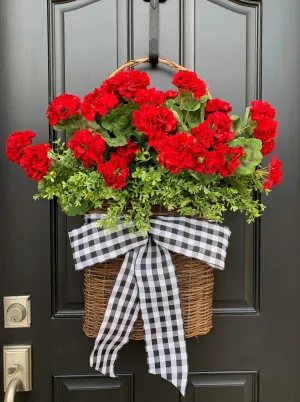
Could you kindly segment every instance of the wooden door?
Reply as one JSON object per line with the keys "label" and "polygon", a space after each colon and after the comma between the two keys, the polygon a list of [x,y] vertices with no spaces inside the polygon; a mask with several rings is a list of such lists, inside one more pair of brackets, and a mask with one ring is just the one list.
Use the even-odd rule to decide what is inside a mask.
{"label": "wooden door", "polygon": [[[55,203],[32,201],[36,183],[29,181],[18,167],[5,159],[3,153],[6,137],[11,131],[30,129],[37,132],[39,142],[49,140],[49,129],[45,115],[48,101],[62,92],[75,93],[82,96],[94,88],[115,69],[129,59],[148,56],[149,3],[139,0],[23,0],[0,1],[0,100],[1,104],[0,229],[1,233],[0,296],[30,294],[32,301],[32,328],[4,330],[1,320],[0,337],[2,345],[28,343],[33,345],[33,390],[28,394],[17,395],[17,401],[40,402],[160,402],[179,401],[181,397],[173,386],[160,378],[148,374],[143,342],[132,341],[121,351],[116,368],[119,379],[106,378],[89,368],[89,357],[94,341],[86,338],[82,331],[83,297],[83,276],[75,272],[66,232],[82,224],[81,218],[66,218]],[[235,113],[240,114],[252,99],[262,97],[277,107],[279,123],[278,153],[285,164],[283,184],[266,201],[267,209],[263,218],[254,225],[247,225],[239,214],[228,215],[227,222],[233,232],[225,272],[217,273],[215,286],[213,328],[209,335],[188,341],[190,374],[186,402],[299,402],[300,351],[299,347],[300,331],[298,288],[300,281],[298,242],[300,188],[298,176],[300,169],[299,111],[300,107],[300,2],[296,0],[166,0],[160,7],[160,56],[174,60],[195,71],[207,82],[213,95],[231,101]],[[162,66],[155,69],[143,64],[152,79],[152,84],[166,90],[173,72]]]}

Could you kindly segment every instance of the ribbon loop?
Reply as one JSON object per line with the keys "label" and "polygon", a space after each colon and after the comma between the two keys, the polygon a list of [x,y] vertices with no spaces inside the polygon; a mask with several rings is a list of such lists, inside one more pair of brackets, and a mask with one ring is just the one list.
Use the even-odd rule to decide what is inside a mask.
{"label": "ribbon loop", "polygon": [[183,217],[156,217],[151,219],[151,227],[148,238],[144,238],[140,233],[132,233],[131,229],[119,223],[116,231],[109,233],[104,229],[97,228],[96,221],[104,215],[90,214],[86,216],[86,225],[69,233],[76,271],[125,254],[125,258],[113,289],[90,359],[90,364],[103,374],[115,377],[114,366],[118,352],[124,344],[128,342],[130,333],[141,309],[144,328],[149,370],[151,374],[158,374],[172,383],[185,395],[188,372],[188,366],[183,323],[180,305],[180,299],[175,270],[169,250],[170,251],[202,260],[215,268],[224,269],[226,252],[230,235],[230,229],[209,222]]}

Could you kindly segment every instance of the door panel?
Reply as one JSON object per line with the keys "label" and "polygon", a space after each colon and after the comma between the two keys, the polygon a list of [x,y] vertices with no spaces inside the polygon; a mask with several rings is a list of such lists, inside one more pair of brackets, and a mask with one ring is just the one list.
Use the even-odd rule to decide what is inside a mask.
{"label": "door panel", "polygon": [[54,388],[55,392],[54,397],[54,402],[80,402],[84,401],[95,402],[109,402],[113,401],[118,402],[128,402],[132,400],[133,386],[133,379],[131,375],[123,375],[117,379],[113,379],[101,376],[74,376],[54,376]]}
{"label": "door panel", "polygon": [[[81,97],[95,87],[115,69],[129,59],[148,56],[149,3],[139,0],[24,0],[0,2],[0,75],[1,128],[0,185],[0,223],[1,265],[0,296],[30,294],[32,298],[32,328],[4,330],[1,320],[0,337],[2,344],[29,343],[33,345],[34,384],[32,393],[18,395],[18,401],[38,402],[117,401],[162,402],[183,400],[175,388],[157,376],[148,375],[144,342],[130,342],[120,353],[116,368],[118,379],[105,378],[88,367],[93,341],[84,336],[82,329],[83,297],[83,274],[75,273],[67,232],[82,224],[82,218],[67,218],[54,203],[34,202],[35,183],[28,180],[18,166],[9,163],[2,155],[7,134],[15,130],[32,129],[38,133],[38,141],[48,141],[53,134],[48,126],[45,112],[49,100],[62,92],[76,93]],[[249,226],[240,214],[228,214],[225,221],[232,231],[226,270],[215,275],[213,330],[206,336],[188,340],[190,375],[186,401],[225,402],[299,402],[298,381],[300,369],[298,303],[298,237],[300,185],[295,177],[300,168],[298,153],[300,142],[298,133],[300,100],[300,27],[298,23],[300,4],[297,0],[167,0],[160,6],[160,56],[175,60],[194,70],[208,83],[211,93],[232,103],[234,112],[240,114],[251,99],[263,96],[277,108],[280,125],[277,151],[284,163],[284,182],[266,202],[267,209],[262,220]],[[173,72],[164,66],[141,65],[141,69],[150,73],[152,84],[168,90]]]}

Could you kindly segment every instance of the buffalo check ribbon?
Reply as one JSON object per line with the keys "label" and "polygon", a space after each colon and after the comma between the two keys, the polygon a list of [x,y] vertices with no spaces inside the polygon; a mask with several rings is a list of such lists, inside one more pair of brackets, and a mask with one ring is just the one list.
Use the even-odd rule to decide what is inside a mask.
{"label": "buffalo check ribbon", "polygon": [[151,219],[151,227],[146,238],[119,222],[117,230],[109,233],[106,229],[99,229],[96,225],[96,221],[105,215],[92,213],[85,216],[85,223],[81,228],[72,230],[69,235],[76,270],[80,270],[125,254],[125,258],[118,275],[90,358],[90,365],[103,374],[115,377],[114,366],[119,351],[128,340],[140,309],[142,314],[149,373],[159,375],[173,384],[185,395],[188,375],[188,364],[178,285],[170,251],[201,260],[218,269],[224,269],[230,231],[227,227],[187,217],[158,216]]}

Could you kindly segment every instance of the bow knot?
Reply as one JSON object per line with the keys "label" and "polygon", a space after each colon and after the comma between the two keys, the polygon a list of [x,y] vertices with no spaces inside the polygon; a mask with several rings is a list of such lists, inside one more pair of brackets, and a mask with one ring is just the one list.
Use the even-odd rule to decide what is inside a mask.
{"label": "bow knot", "polygon": [[90,365],[103,374],[115,377],[114,366],[118,352],[128,340],[140,309],[142,315],[148,364],[150,373],[159,375],[174,384],[184,396],[187,383],[188,367],[184,330],[176,275],[170,251],[204,261],[213,268],[224,269],[226,253],[230,232],[228,228],[208,222],[186,217],[152,217],[151,227],[147,238],[125,226],[120,222],[116,231],[109,233],[104,229],[97,228],[96,223],[103,215],[93,213],[86,216],[86,223],[81,228],[73,230],[69,234],[76,271],[126,254],[112,291],[103,320],[98,333],[90,360]]}

